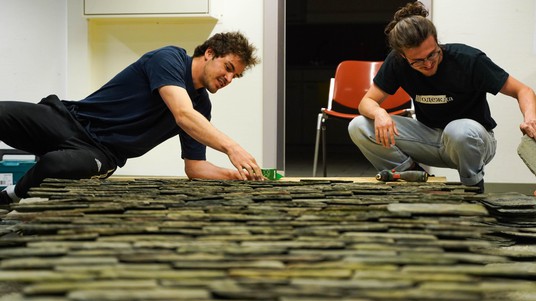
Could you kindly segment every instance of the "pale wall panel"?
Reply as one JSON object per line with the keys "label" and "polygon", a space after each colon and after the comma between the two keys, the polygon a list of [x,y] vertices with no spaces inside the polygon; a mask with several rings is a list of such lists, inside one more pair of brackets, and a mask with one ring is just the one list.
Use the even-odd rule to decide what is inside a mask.
{"label": "pale wall panel", "polygon": [[[483,50],[493,61],[503,68],[513,76],[536,89],[536,56],[533,50],[535,35],[535,24],[536,0],[517,0],[513,2],[508,0],[433,0],[433,20],[438,30],[438,38],[441,43],[452,43],[456,42],[465,43]],[[498,149],[495,157],[491,163],[487,165],[485,178],[487,183],[534,183],[536,179],[518,156],[516,150],[521,138],[519,126],[522,121],[522,117],[516,100],[500,94],[496,96],[488,94],[492,115],[499,125],[495,130],[495,135],[498,141]],[[437,175],[447,175],[449,180],[458,181],[458,174],[454,170],[440,169],[431,169]]]}
{"label": "pale wall panel", "polygon": [[65,94],[66,58],[66,35],[67,31],[66,22],[66,8],[65,0],[44,0],[40,1],[24,0],[0,0],[0,100],[20,100],[32,102],[38,102],[41,98],[53,93],[60,95]]}

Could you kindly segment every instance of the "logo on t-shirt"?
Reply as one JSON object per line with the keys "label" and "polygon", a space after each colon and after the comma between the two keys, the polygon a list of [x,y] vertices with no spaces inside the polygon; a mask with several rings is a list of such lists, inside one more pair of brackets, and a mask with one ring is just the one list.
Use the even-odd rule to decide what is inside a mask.
{"label": "logo on t-shirt", "polygon": [[453,101],[453,97],[448,97],[445,95],[417,95],[415,99],[416,102],[426,104],[445,104],[451,101]]}

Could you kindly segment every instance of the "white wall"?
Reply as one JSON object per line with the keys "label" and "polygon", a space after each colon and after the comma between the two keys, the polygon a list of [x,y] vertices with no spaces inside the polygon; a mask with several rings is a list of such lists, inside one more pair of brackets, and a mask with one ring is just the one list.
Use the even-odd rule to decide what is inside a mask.
{"label": "white wall", "polygon": [[[433,15],[433,21],[437,28],[439,43],[451,43],[458,42],[467,44],[483,50],[491,59],[517,79],[536,89],[536,0],[436,0],[432,0]],[[524,164],[517,154],[517,147],[521,140],[521,134],[519,126],[523,119],[516,100],[500,94],[496,96],[488,94],[492,115],[498,124],[495,130],[495,135],[498,141],[498,147],[496,155],[492,162],[485,167],[485,177],[486,183],[534,183],[536,178]],[[446,175],[451,181],[459,181],[458,173],[453,170],[432,168],[431,172],[437,175]]]}
{"label": "white wall", "polygon": [[67,30],[66,21],[66,9],[65,0],[0,0],[0,100],[21,100],[35,102],[50,94],[64,95],[66,88],[66,34]]}

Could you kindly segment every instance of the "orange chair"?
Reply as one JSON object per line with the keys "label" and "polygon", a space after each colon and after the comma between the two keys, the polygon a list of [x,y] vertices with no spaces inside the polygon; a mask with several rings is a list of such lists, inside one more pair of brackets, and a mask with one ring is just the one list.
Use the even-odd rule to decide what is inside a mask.
{"label": "orange chair", "polygon": [[[327,177],[326,150],[326,121],[330,117],[351,121],[354,117],[359,116],[357,110],[361,100],[373,83],[373,79],[383,62],[379,61],[343,61],[338,66],[335,73],[335,77],[331,78],[328,103],[327,108],[321,108],[321,112],[318,114],[313,171],[313,177],[316,176],[319,146],[322,139],[323,169],[323,175]],[[385,109],[392,115],[412,116],[413,112],[411,108],[411,97],[400,87],[395,94],[390,96],[381,103],[381,107]],[[343,108],[351,112],[343,112],[333,109],[333,102]]]}

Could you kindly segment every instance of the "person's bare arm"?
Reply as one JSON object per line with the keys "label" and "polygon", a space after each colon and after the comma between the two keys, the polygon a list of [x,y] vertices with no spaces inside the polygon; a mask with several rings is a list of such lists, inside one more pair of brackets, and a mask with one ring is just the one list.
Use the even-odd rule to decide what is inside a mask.
{"label": "person's bare arm", "polygon": [[[185,171],[188,178],[193,179],[212,179],[235,180],[243,180],[240,174],[237,170],[220,167],[213,164],[207,161],[203,160],[191,160],[185,159]],[[248,175],[247,173],[248,179],[254,179]]]}
{"label": "person's bare arm", "polygon": [[361,101],[358,108],[360,114],[370,119],[374,120],[376,142],[383,145],[385,147],[390,147],[395,145],[395,135],[398,135],[396,124],[392,118],[387,112],[387,111],[380,106],[381,102],[385,100],[389,95],[374,84],[373,84]]}
{"label": "person's bare arm", "polygon": [[533,90],[510,75],[500,91],[503,94],[513,97],[517,99],[524,119],[520,125],[520,129],[523,133],[528,135],[529,137],[536,138],[536,96]]}
{"label": "person's bare arm", "polygon": [[246,180],[249,178],[257,180],[263,180],[262,172],[255,159],[237,143],[226,135],[217,129],[201,114],[194,109],[188,94],[185,89],[177,86],[164,86],[159,88],[159,92],[164,101],[172,113],[178,126],[180,127],[193,138],[205,145],[226,154],[242,179]]}

